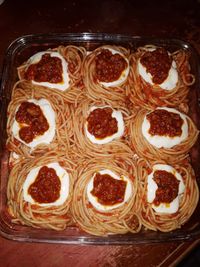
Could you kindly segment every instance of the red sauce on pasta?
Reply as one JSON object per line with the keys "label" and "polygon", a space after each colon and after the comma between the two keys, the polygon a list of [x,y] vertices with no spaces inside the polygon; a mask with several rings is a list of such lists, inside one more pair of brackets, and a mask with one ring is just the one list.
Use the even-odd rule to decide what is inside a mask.
{"label": "red sauce on pasta", "polygon": [[43,55],[42,55],[41,59],[38,63],[32,64],[29,66],[25,73],[25,79],[29,80],[33,80],[37,82],[43,82],[56,83],[60,83],[63,81],[62,72],[63,72],[62,67],[62,63],[60,58],[56,57],[50,57],[52,56],[48,53]]}
{"label": "red sauce on pasta", "polygon": [[110,175],[106,174],[101,175],[100,173],[97,173],[94,178],[93,187],[93,191],[92,189],[91,194],[98,198],[98,202],[103,205],[114,205],[118,203],[124,202],[124,198],[126,187],[127,182],[122,180],[118,180],[111,177]]}
{"label": "red sauce on pasta", "polygon": [[79,66],[79,63],[77,59],[75,58],[74,58],[68,61],[68,68],[70,73],[74,74],[77,70]]}
{"label": "red sauce on pasta", "polygon": [[118,131],[118,127],[116,118],[113,118],[112,115],[113,110],[111,108],[107,107],[105,108],[97,108],[91,112],[87,119],[88,125],[88,131],[97,138],[100,139],[110,136],[114,134]]}
{"label": "red sauce on pasta", "polygon": [[28,192],[35,201],[39,203],[50,203],[54,202],[58,199],[60,195],[61,183],[59,178],[56,173],[56,171],[52,168],[48,168],[47,166],[43,166],[39,171],[39,172],[34,182],[30,186],[28,190]]}
{"label": "red sauce on pasta", "polygon": [[178,195],[179,185],[180,181],[176,179],[176,178],[172,173],[162,170],[157,170],[154,172],[153,179],[156,183],[158,187],[158,188],[156,191],[156,196],[153,202],[155,205],[159,205],[161,203],[171,203]]}
{"label": "red sauce on pasta", "polygon": [[[150,86],[145,86],[144,90],[143,91],[146,96],[148,102],[148,99],[152,99],[152,98],[156,100],[157,106],[163,106],[165,105],[165,103],[162,99],[163,96],[165,96],[165,92],[163,91],[152,91],[152,87]],[[156,105],[154,105],[155,106],[156,108]]]}
{"label": "red sauce on pasta", "polygon": [[126,61],[121,55],[117,53],[113,55],[111,51],[107,49],[102,49],[101,53],[99,53],[96,57],[95,61],[96,67],[96,78],[101,82],[112,82],[119,79],[122,73],[127,67],[127,65],[128,65]]}
{"label": "red sauce on pasta", "polygon": [[163,83],[166,78],[167,78],[169,71],[171,67],[172,62],[172,58],[164,48],[157,48],[157,49],[153,51],[149,51],[145,52],[143,56],[141,57],[140,61],[143,66],[146,67],[147,72],[149,72],[152,76],[152,80],[154,84],[159,84]]}
{"label": "red sauce on pasta", "polygon": [[182,130],[181,128],[183,124],[183,120],[180,116],[179,114],[167,111],[167,110],[162,109],[158,109],[152,112],[147,115],[147,119],[148,119],[150,123],[150,127],[149,132],[151,135],[158,135],[163,136],[165,135],[170,137],[181,136],[182,132]]}
{"label": "red sauce on pasta", "polygon": [[40,107],[37,105],[31,102],[22,102],[16,114],[15,118],[18,123],[21,124],[21,128],[19,131],[19,135],[22,140],[27,143],[30,143],[35,137],[39,135],[43,135],[49,128],[49,125]]}

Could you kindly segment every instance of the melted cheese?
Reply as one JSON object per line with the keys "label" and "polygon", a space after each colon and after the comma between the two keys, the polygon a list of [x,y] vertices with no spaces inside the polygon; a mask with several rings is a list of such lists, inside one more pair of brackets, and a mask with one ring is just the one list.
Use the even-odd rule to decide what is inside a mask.
{"label": "melted cheese", "polygon": [[167,136],[151,135],[149,132],[150,127],[150,123],[148,119],[147,118],[147,114],[144,118],[142,125],[142,133],[143,135],[150,144],[158,148],[171,148],[179,144],[185,140],[188,136],[188,127],[187,118],[184,114],[173,108],[160,107],[156,109],[163,109],[174,113],[179,114],[183,121],[183,124],[181,128],[182,129],[182,133],[181,136],[177,136],[173,137]]}
{"label": "melted cheese", "polygon": [[120,76],[117,80],[110,82],[103,82],[99,81],[99,83],[105,87],[114,87],[122,85],[126,80],[128,76],[130,68],[128,59],[120,52],[114,49],[107,47],[104,48],[108,50],[109,50],[113,55],[118,54],[122,57],[124,58],[127,63],[127,67],[123,70]]}
{"label": "melted cheese", "polygon": [[[50,144],[52,141],[55,135],[56,124],[55,119],[55,113],[49,102],[45,99],[35,100],[37,99],[31,99],[27,101],[35,104],[38,105],[39,105],[44,115],[47,120],[49,125],[49,129],[42,135],[39,135],[34,138],[30,143],[27,143],[20,138],[19,133],[19,132],[21,128],[20,123],[17,122],[15,118],[12,127],[12,133],[14,137],[22,143],[31,148],[35,148],[37,145],[44,144]],[[19,108],[19,106],[18,106],[15,113],[15,116]]]}
{"label": "melted cheese", "polygon": [[[167,77],[162,83],[163,84],[158,84],[160,88],[161,88],[164,90],[171,90],[175,88],[178,82],[179,77],[178,76],[177,66],[175,61],[173,59],[172,64]],[[138,66],[137,64],[138,70],[138,71],[141,77],[148,83],[154,86],[154,85],[158,85],[152,81],[152,77],[151,73],[147,72],[147,71],[146,67],[142,65],[142,64],[139,59],[138,62]],[[146,49],[149,51],[153,51],[157,48],[153,49]]]}
{"label": "melted cheese", "polygon": [[93,206],[96,209],[103,212],[110,211],[119,207],[123,205],[128,201],[132,194],[132,184],[129,178],[128,178],[124,176],[119,176],[110,170],[109,169],[105,169],[98,172],[102,175],[105,174],[111,175],[110,176],[113,178],[118,180],[122,180],[127,182],[124,199],[124,201],[120,203],[118,203],[114,205],[103,205],[98,202],[98,198],[92,195],[91,192],[93,189],[94,178],[96,174],[96,172],[91,178],[87,186],[87,196],[89,201]]}
{"label": "melted cheese", "polygon": [[69,193],[69,183],[70,183],[69,179],[69,175],[66,170],[61,167],[58,162],[55,162],[44,165],[48,167],[48,168],[52,168],[56,171],[56,175],[59,177],[61,184],[60,195],[58,199],[54,202],[50,203],[40,203],[36,202],[28,192],[29,187],[34,183],[40,169],[44,166],[37,167],[32,169],[28,174],[23,185],[23,195],[24,201],[40,206],[48,207],[51,206],[59,206],[63,204],[67,200]]}
{"label": "melted cheese", "polygon": [[[182,177],[172,166],[163,164],[157,164],[153,166],[153,170],[149,176],[148,174],[147,185],[147,201],[152,204],[152,208],[155,209],[153,210],[159,213],[166,213],[171,214],[177,212],[179,207],[180,197],[184,192],[185,188]],[[180,181],[179,185],[178,194],[178,195],[172,202],[168,203],[161,203],[157,206],[152,203],[156,196],[156,191],[158,187],[156,183],[153,179],[154,172],[157,170],[163,170],[173,174],[176,178],[176,179]]]}
{"label": "melted cheese", "polygon": [[[85,133],[87,137],[92,143],[97,144],[105,144],[110,142],[123,136],[124,132],[124,125],[123,116],[121,111],[118,111],[113,109],[112,116],[114,118],[117,120],[118,131],[112,135],[104,138],[103,139],[99,139],[97,138],[88,131],[88,123],[86,120],[85,127]],[[105,106],[101,107],[94,106],[90,108],[89,113],[98,108],[102,108],[101,109],[108,107],[110,108],[109,106]]]}
{"label": "melted cheese", "polygon": [[58,83],[42,82],[38,82],[34,80],[32,80],[32,83],[38,85],[44,86],[50,88],[55,88],[59,90],[64,91],[68,89],[69,87],[69,81],[68,68],[68,64],[64,57],[62,56],[57,52],[54,52],[46,51],[44,52],[40,52],[34,55],[28,60],[27,65],[27,69],[31,64],[35,64],[39,62],[44,54],[50,54],[52,58],[53,57],[56,57],[60,59],[61,59],[62,69],[62,82]]}

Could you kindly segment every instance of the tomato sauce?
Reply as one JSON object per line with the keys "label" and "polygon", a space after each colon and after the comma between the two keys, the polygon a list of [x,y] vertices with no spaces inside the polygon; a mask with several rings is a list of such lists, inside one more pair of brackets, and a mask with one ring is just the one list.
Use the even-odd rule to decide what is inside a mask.
{"label": "tomato sauce", "polygon": [[127,67],[128,65],[125,59],[119,54],[118,53],[114,54],[109,50],[107,49],[102,49],[101,53],[99,53],[96,57],[95,61],[96,67],[96,78],[101,82],[111,82],[115,81],[119,79],[122,73]]}
{"label": "tomato sauce", "polygon": [[111,177],[110,175],[106,174],[101,175],[100,173],[97,173],[94,178],[93,186],[93,190],[91,192],[92,195],[98,198],[98,202],[103,205],[114,205],[123,202],[124,200],[125,193],[126,187],[127,182],[122,180],[118,180]]}
{"label": "tomato sauce", "polygon": [[147,115],[147,119],[148,119],[150,123],[150,127],[149,132],[151,135],[158,135],[163,136],[165,135],[170,137],[181,136],[182,132],[183,119],[181,118],[179,114],[167,111],[167,110],[162,109],[158,109],[152,112]]}
{"label": "tomato sauce", "polygon": [[154,84],[161,84],[164,82],[168,75],[169,71],[171,67],[172,62],[172,58],[164,48],[157,48],[157,49],[153,51],[149,51],[145,52],[143,56],[141,57],[140,61],[143,66],[146,67],[147,72],[149,72],[152,76],[152,80]]}
{"label": "tomato sauce", "polygon": [[20,124],[21,127],[19,131],[19,135],[22,140],[27,143],[30,143],[35,137],[39,135],[43,135],[49,128],[49,125],[40,107],[37,105],[31,102],[22,102],[17,112],[15,117],[16,121]]}
{"label": "tomato sauce", "polygon": [[62,67],[62,63],[60,58],[56,57],[50,57],[52,56],[48,53],[43,55],[42,55],[41,59],[38,63],[32,64],[29,66],[25,73],[25,79],[29,80],[33,80],[37,82],[43,82],[56,83],[60,83],[63,81],[62,72],[63,72]]}
{"label": "tomato sauce", "polygon": [[60,195],[61,183],[59,178],[56,173],[56,171],[52,168],[48,168],[47,166],[43,166],[39,171],[39,172],[34,182],[30,186],[28,190],[28,192],[35,201],[39,203],[50,203],[54,202],[58,199]]}
{"label": "tomato sauce", "polygon": [[157,207],[160,203],[171,203],[178,195],[179,185],[180,181],[171,173],[164,170],[158,170],[154,172],[153,179],[156,183],[158,187],[158,188],[156,191],[156,196],[153,202]]}
{"label": "tomato sauce", "polygon": [[105,108],[97,108],[91,112],[87,119],[88,125],[88,131],[97,138],[100,139],[110,136],[114,134],[118,131],[118,126],[116,118],[113,118],[112,115],[113,110],[111,108],[107,107]]}

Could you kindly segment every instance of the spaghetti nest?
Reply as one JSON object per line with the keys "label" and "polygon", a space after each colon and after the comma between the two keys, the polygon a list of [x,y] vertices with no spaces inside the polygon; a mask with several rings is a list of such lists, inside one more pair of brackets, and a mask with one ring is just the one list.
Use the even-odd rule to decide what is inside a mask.
{"label": "spaghetti nest", "polygon": [[187,51],[181,50],[176,51],[171,54],[172,58],[176,63],[178,75],[178,81],[175,87],[171,90],[166,90],[162,89],[159,85],[152,85],[144,80],[140,74],[138,69],[138,65],[139,61],[144,54],[148,49],[155,49],[155,46],[145,46],[143,47],[139,47],[135,53],[132,53],[130,60],[130,70],[129,81],[130,85],[127,89],[127,94],[130,98],[133,103],[138,106],[142,106],[146,108],[154,108],[158,106],[179,107],[179,105],[187,104],[187,99],[189,88],[195,81],[194,75],[190,73],[190,67],[189,60],[190,56]]}
{"label": "spaghetti nest", "polygon": [[[49,88],[45,86],[36,84],[33,85],[36,89],[41,91],[49,89],[49,93],[53,91],[55,91],[61,95],[68,101],[69,101],[75,104],[78,97],[83,94],[84,89],[83,80],[83,62],[86,55],[86,50],[84,47],[78,46],[69,45],[67,46],[59,46],[56,48],[47,50],[47,52],[57,52],[62,56],[63,56],[67,63],[67,70],[66,70],[69,76],[69,86],[65,91],[61,91],[55,88]],[[18,67],[18,76],[20,81],[26,80],[26,82],[32,84],[32,82],[25,79],[25,72],[29,65],[29,61],[25,61],[22,65]]]}
{"label": "spaghetti nest", "polygon": [[[37,154],[41,154],[47,151],[52,150],[65,151],[66,155],[70,155],[69,151],[71,146],[71,140],[73,133],[73,127],[72,118],[70,110],[70,103],[64,98],[60,92],[56,91],[49,90],[51,89],[40,90],[26,82],[20,82],[15,84],[17,85],[13,88],[12,99],[9,104],[8,109],[7,134],[8,134],[7,145],[8,149],[15,152],[21,156],[31,157]],[[50,144],[40,144],[33,148],[28,147],[27,145],[14,138],[12,131],[12,128],[15,118],[16,111],[21,104],[22,103],[27,101],[31,99],[35,99],[38,100],[43,99],[47,100],[50,104],[55,114],[55,122],[56,126],[55,133],[54,137]]]}
{"label": "spaghetti nest", "polygon": [[[11,170],[8,181],[7,191],[8,205],[9,212],[13,218],[12,221],[15,223],[19,223],[30,226],[38,228],[42,228],[58,230],[64,230],[66,226],[71,225],[72,219],[70,211],[70,207],[72,199],[72,190],[76,172],[73,163],[61,154],[51,152],[42,157],[37,157],[31,161],[26,159],[22,160],[16,164],[14,166]],[[58,162],[60,166],[68,172],[69,176],[69,194],[66,200],[63,205],[57,206],[40,206],[36,204],[32,204],[24,200],[23,186],[25,181],[28,174],[33,168],[43,166],[53,162]]]}
{"label": "spaghetti nest", "polygon": [[[124,108],[119,105],[108,105],[107,101],[102,100],[98,101],[93,101],[87,97],[83,102],[79,104],[76,108],[72,110],[74,137],[73,151],[77,158],[81,158],[90,157],[109,157],[112,153],[116,154],[120,154],[122,157],[124,153],[133,153],[128,145],[127,137],[126,120],[129,116],[129,112],[127,108]],[[124,125],[124,132],[122,136],[115,139],[109,142],[104,144],[100,144],[94,143],[89,139],[86,133],[86,123],[92,107],[99,108],[108,107],[118,112],[120,111],[123,117]]]}
{"label": "spaghetti nest", "polygon": [[[96,235],[104,236],[110,234],[123,234],[129,231],[135,233],[139,231],[141,227],[141,223],[138,218],[137,211],[137,189],[138,185],[137,176],[137,170],[134,162],[128,154],[125,159],[119,158],[114,156],[107,159],[103,159],[81,160],[78,165],[78,179],[75,185],[72,206],[72,211],[73,217],[75,221],[79,228],[91,234]],[[132,194],[128,201],[121,206],[109,211],[105,211],[103,212],[98,210],[93,206],[89,200],[87,193],[87,187],[90,180],[98,171],[108,169],[113,172],[119,176],[123,175],[129,178],[131,184],[132,190]]]}
{"label": "spaghetti nest", "polygon": [[157,230],[164,232],[168,232],[181,227],[189,219],[193,213],[198,203],[199,197],[199,191],[195,176],[193,169],[188,160],[185,160],[176,164],[171,165],[182,177],[185,186],[185,190],[183,194],[179,196],[179,207],[177,212],[169,214],[157,212],[153,209],[152,204],[147,201],[147,183],[148,176],[152,171],[153,165],[158,164],[166,164],[166,162],[160,161],[149,162],[145,159],[141,158],[138,161],[138,178],[139,180],[138,193],[140,201],[140,218],[144,227],[148,229],[156,231]]}
{"label": "spaghetti nest", "polygon": [[95,60],[97,56],[102,50],[103,49],[113,49],[124,55],[124,56],[128,61],[129,62],[130,51],[124,47],[111,45],[113,46],[105,45],[107,46],[102,46],[97,48],[87,55],[84,61],[83,66],[83,77],[84,83],[88,97],[95,101],[100,99],[104,99],[107,103],[111,105],[117,103],[123,105],[124,105],[125,95],[125,88],[128,86],[127,79],[121,84],[117,86],[108,87],[108,88],[101,84],[96,77],[96,67]]}
{"label": "spaghetti nest", "polygon": [[150,112],[145,109],[141,109],[136,116],[135,119],[130,119],[128,123],[129,134],[130,140],[130,145],[136,152],[139,157],[146,158],[150,160],[164,160],[170,163],[175,163],[179,162],[188,157],[188,153],[197,140],[199,132],[191,118],[187,115],[186,117],[188,125],[188,137],[180,143],[170,148],[158,148],[149,143],[143,135],[142,130],[142,126],[145,116]]}

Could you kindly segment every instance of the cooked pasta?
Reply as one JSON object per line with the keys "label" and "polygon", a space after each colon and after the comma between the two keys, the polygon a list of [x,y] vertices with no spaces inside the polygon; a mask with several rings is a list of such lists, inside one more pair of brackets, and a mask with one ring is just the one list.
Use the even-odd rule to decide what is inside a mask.
{"label": "cooked pasta", "polygon": [[[64,150],[68,156],[71,144],[71,140],[73,132],[72,119],[70,109],[71,104],[64,99],[61,94],[56,91],[51,91],[50,94],[48,89],[39,91],[33,86],[27,86],[27,83],[21,82],[17,84],[13,90],[12,99],[8,107],[8,114],[7,131],[8,135],[7,144],[8,149],[15,152],[19,155],[23,155],[27,157],[32,156],[35,154],[40,154],[52,149],[55,150]],[[50,144],[40,144],[33,148],[28,147],[28,145],[21,142],[14,137],[12,129],[17,109],[22,103],[30,100],[31,99],[45,99],[50,103],[52,108],[55,113],[55,125],[56,123],[55,132],[55,136]]]}
{"label": "cooked pasta", "polygon": [[[194,123],[190,117],[186,116],[188,125],[188,137],[178,144],[170,148],[161,147],[159,148],[151,144],[144,136],[142,132],[142,125],[144,121],[145,116],[150,112],[145,109],[141,109],[137,115],[134,119],[129,120],[129,124],[128,128],[130,132],[130,144],[139,156],[146,158],[150,160],[164,160],[168,162],[179,162],[188,156],[190,150],[197,140],[199,132]],[[160,121],[160,128],[164,127]],[[157,138],[157,136],[154,137]]]}
{"label": "cooked pasta", "polygon": [[[141,224],[138,218],[137,213],[137,208],[136,197],[138,184],[137,177],[137,172],[136,167],[133,160],[127,156],[124,160],[123,158],[112,157],[106,160],[100,159],[99,158],[86,161],[80,161],[78,171],[78,179],[75,185],[72,206],[72,210],[73,216],[78,226],[82,229],[89,233],[96,235],[121,234],[125,233],[129,231],[133,232],[137,232],[141,229]],[[108,169],[120,177],[125,175],[130,180],[131,184],[132,192],[130,198],[121,206],[108,211],[100,211],[95,208],[91,203],[88,197],[87,188],[90,180],[98,171]]]}
{"label": "cooked pasta", "polygon": [[[190,86],[194,83],[195,79],[194,75],[190,73],[189,56],[190,56],[187,51],[181,50],[172,53],[171,56],[173,60],[176,64],[178,75],[178,80],[174,88],[168,90],[164,89],[158,84],[151,84],[142,78],[138,68],[139,61],[146,52],[148,50],[156,49],[156,46],[146,46],[142,47],[139,47],[135,53],[132,53],[130,61],[130,70],[129,81],[131,86],[127,87],[127,94],[135,105],[142,106],[146,108],[154,108],[160,106],[179,107],[180,104],[183,105],[183,103],[187,104],[187,98]],[[153,67],[156,69],[157,65]],[[159,62],[159,58],[157,61]],[[156,71],[159,72],[159,70]]]}
{"label": "cooked pasta", "polygon": [[[106,100],[108,104],[112,105],[114,103],[118,103],[122,105],[123,105],[124,101],[125,93],[125,89],[128,85],[127,80],[124,81],[118,85],[113,84],[115,85],[110,86],[109,83],[103,83],[103,84],[98,81],[96,72],[97,72],[96,68],[96,64],[95,61],[97,57],[102,51],[103,50],[107,50],[112,49],[116,51],[115,53],[119,53],[123,55],[123,57],[125,57],[128,62],[128,72],[129,70],[129,61],[130,51],[127,49],[123,47],[115,46],[110,46],[106,45],[108,46],[102,46],[90,52],[87,56],[84,61],[83,68],[83,78],[85,87],[88,95],[91,99],[95,101],[101,99]],[[110,68],[114,73],[114,68]],[[107,64],[111,64],[108,60]],[[102,69],[105,66],[101,66]],[[105,85],[108,84],[108,86]]]}
{"label": "cooked pasta", "polygon": [[[105,157],[110,156],[111,153],[117,154],[132,153],[132,151],[128,145],[127,138],[126,119],[128,116],[129,111],[127,109],[123,108],[119,105],[112,106],[108,105],[105,101],[93,101],[89,99],[85,99],[84,101],[77,106],[77,108],[72,111],[74,125],[73,123],[74,137],[74,145],[73,149],[77,156],[83,158],[87,156],[90,157]],[[121,112],[122,122],[118,122],[117,130],[122,132],[121,136],[111,139],[110,136],[103,138],[96,139],[94,135],[88,135],[86,132],[87,122],[90,112],[92,108],[98,109],[103,108],[109,108],[116,112]],[[105,129],[106,127],[110,129],[111,125],[110,121],[106,118],[99,114],[97,119],[93,119],[93,125],[98,124],[97,132],[104,132],[109,129]],[[119,114],[115,115],[118,119]],[[102,125],[100,124],[103,119]]]}
{"label": "cooked pasta", "polygon": [[169,213],[164,213],[155,211],[151,203],[148,202],[147,197],[148,175],[153,171],[153,167],[157,164],[166,164],[166,162],[160,161],[149,162],[145,159],[141,158],[138,161],[138,172],[139,186],[138,193],[141,203],[140,218],[144,227],[155,231],[159,230],[163,232],[168,232],[181,227],[192,215],[197,205],[199,198],[199,191],[194,172],[188,160],[185,160],[176,164],[171,164],[175,169],[182,177],[185,188],[184,192],[179,196],[179,206],[178,211]]}
{"label": "cooked pasta", "polygon": [[[83,90],[82,67],[83,61],[86,55],[86,51],[84,47],[80,47],[71,45],[67,46],[58,46],[57,48],[46,50],[48,51],[40,52],[38,53],[50,53],[57,52],[60,56],[64,58],[66,65],[63,69],[61,74],[63,74],[65,71],[66,76],[69,75],[68,80],[69,78],[69,84],[64,86],[63,91],[63,97],[69,98],[72,100],[77,97],[77,93],[79,95],[81,90]],[[47,66],[47,62],[44,66],[41,66],[39,70],[42,74],[38,75],[37,79],[38,81],[37,83],[33,83],[32,73],[30,73],[30,77],[27,78],[25,74],[30,64],[34,64],[38,62],[38,58],[35,59],[36,62],[31,63],[31,58],[22,64],[18,69],[18,75],[20,80],[25,80],[29,83],[33,84],[39,90],[43,90],[47,88],[50,88],[54,90],[59,91],[59,89],[55,87],[56,83],[52,82],[48,83],[48,79],[52,76],[61,75],[53,71],[57,69],[52,66],[52,68],[48,70],[50,72],[51,76],[47,77],[42,77],[43,71],[44,73]],[[45,81],[41,86],[40,83]],[[63,81],[60,82],[63,83]]]}
{"label": "cooked pasta", "polygon": [[[57,230],[61,230],[65,229],[67,225],[71,225],[72,221],[73,221],[70,212],[70,208],[72,197],[74,180],[76,179],[76,173],[74,164],[67,158],[57,151],[56,153],[49,152],[45,156],[41,157],[36,157],[31,161],[27,159],[22,160],[13,166],[10,173],[8,181],[7,191],[8,203],[8,207],[9,211],[12,216],[12,221],[16,223],[20,223],[38,228],[48,228]],[[37,167],[45,166],[51,162],[56,162],[69,173],[69,193],[67,198],[65,202],[61,205],[53,206],[55,205],[47,206],[39,206],[38,203],[33,204],[25,201],[24,196],[24,184],[27,177],[31,170]]]}
{"label": "cooked pasta", "polygon": [[[144,229],[168,232],[180,227],[187,222],[195,210],[199,197],[198,187],[192,166],[190,152],[197,140],[199,133],[194,121],[189,117],[188,92],[195,79],[194,75],[190,73],[189,54],[181,49],[170,54],[162,49],[157,52],[164,55],[166,66],[162,66],[165,75],[172,65],[178,74],[169,74],[178,80],[169,82],[175,87],[168,90],[162,89],[160,85],[153,85],[144,80],[139,72],[138,62],[146,51],[157,51],[154,46],[139,47],[136,52],[125,47],[114,45],[103,45],[87,51],[83,46],[61,45],[56,48],[36,53],[18,68],[18,80],[14,85],[8,109],[7,130],[7,148],[10,153],[9,165],[10,169],[7,188],[8,209],[12,222],[37,228],[60,230],[67,230],[70,226],[96,236],[104,236],[116,234],[137,233]],[[177,177],[172,172],[162,179],[154,180],[154,176],[148,177],[155,167],[162,164],[178,173]],[[165,180],[170,182],[170,186],[175,188],[168,200],[159,183],[165,184]],[[176,212],[167,213],[160,208],[165,203],[169,207],[176,198]],[[155,200],[150,201],[148,191],[150,177],[154,187]],[[162,202],[162,196],[167,202]],[[63,193],[62,188],[68,190]],[[182,180],[178,178],[181,174]]]}

